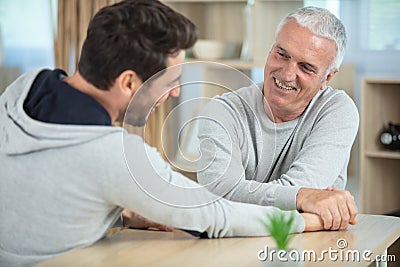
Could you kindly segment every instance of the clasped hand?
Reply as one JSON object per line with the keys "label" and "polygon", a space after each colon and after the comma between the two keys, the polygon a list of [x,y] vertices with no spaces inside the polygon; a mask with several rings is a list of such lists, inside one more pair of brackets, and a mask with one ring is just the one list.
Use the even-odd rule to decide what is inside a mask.
{"label": "clasped hand", "polygon": [[312,213],[318,215],[322,221],[324,230],[343,230],[347,228],[349,224],[356,225],[356,216],[358,212],[353,196],[346,190],[340,190],[329,187],[325,190],[306,188],[301,188],[298,192],[296,200],[296,205],[297,209],[308,213]]}

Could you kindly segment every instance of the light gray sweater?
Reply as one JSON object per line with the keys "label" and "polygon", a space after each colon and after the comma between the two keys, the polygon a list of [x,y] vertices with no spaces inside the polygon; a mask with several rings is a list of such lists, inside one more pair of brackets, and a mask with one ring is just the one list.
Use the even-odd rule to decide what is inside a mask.
{"label": "light gray sweater", "polygon": [[241,202],[275,206],[284,209],[296,209],[296,196],[300,187],[306,187],[323,189],[329,186],[344,189],[347,177],[347,167],[351,148],[357,132],[359,123],[359,116],[355,104],[345,92],[328,87],[318,92],[302,115],[294,120],[282,123],[273,123],[266,114],[263,104],[262,84],[243,88],[218,96],[211,100],[204,109],[204,113],[199,123],[199,140],[201,144],[201,157],[199,161],[198,181],[211,191],[228,199]]}
{"label": "light gray sweater", "polygon": [[[155,149],[147,146],[139,136],[129,134],[120,127],[104,126],[88,126],[49,124],[31,119],[23,110],[23,103],[35,78],[39,71],[34,71],[22,76],[9,86],[0,99],[0,266],[20,266],[29,265],[74,248],[88,246],[102,238],[120,215],[123,206],[151,220],[179,228],[206,232],[209,237],[252,236],[268,235],[259,220],[269,213],[278,212],[277,208],[231,202],[212,194],[206,189],[174,171],[164,162]],[[304,228],[304,220],[296,211],[294,232],[302,232]]]}

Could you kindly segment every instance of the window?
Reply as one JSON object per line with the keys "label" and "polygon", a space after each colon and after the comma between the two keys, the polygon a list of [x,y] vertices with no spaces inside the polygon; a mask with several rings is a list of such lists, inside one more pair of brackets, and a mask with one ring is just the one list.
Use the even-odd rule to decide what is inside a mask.
{"label": "window", "polygon": [[368,24],[367,39],[367,49],[374,50],[386,50],[390,51],[395,50],[400,50],[400,1],[396,0],[389,1],[375,0],[370,0],[367,17],[369,18]]}
{"label": "window", "polygon": [[338,0],[304,0],[304,6],[312,6],[324,8],[328,9],[328,10],[336,16],[340,18],[339,11],[340,1]]}
{"label": "window", "polygon": [[3,65],[11,67],[19,67],[20,71],[24,72],[35,68],[44,67],[54,68],[53,41],[53,34],[56,27],[56,19],[54,15],[56,12],[56,0],[0,0],[0,40],[2,44],[3,61]]}

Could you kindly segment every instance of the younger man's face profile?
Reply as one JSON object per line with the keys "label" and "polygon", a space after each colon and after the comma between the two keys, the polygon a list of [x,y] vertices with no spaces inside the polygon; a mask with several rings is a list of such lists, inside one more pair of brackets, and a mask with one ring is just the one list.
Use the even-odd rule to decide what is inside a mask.
{"label": "younger man's face profile", "polygon": [[182,72],[184,57],[185,54],[183,50],[178,53],[169,57],[167,61],[167,68],[156,74],[140,85],[139,89],[135,93],[127,109],[124,122],[133,126],[140,127],[145,125],[148,117],[155,109],[159,105],[166,101],[170,96],[174,97],[178,97],[180,93],[180,79]]}

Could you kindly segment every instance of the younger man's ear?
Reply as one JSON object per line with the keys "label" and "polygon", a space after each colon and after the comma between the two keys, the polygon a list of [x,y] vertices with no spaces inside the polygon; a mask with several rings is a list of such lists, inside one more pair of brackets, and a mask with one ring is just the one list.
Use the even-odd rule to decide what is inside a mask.
{"label": "younger man's ear", "polygon": [[141,78],[134,71],[130,70],[127,70],[123,72],[117,77],[116,82],[119,87],[123,92],[131,95],[136,92],[137,89],[141,86],[142,82]]}

